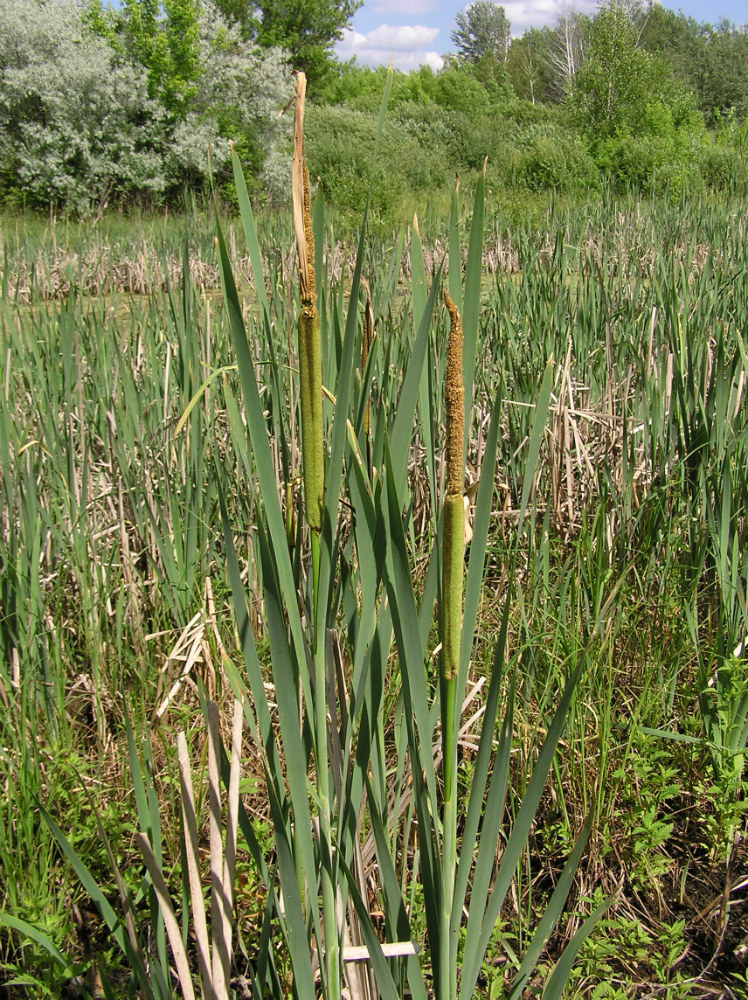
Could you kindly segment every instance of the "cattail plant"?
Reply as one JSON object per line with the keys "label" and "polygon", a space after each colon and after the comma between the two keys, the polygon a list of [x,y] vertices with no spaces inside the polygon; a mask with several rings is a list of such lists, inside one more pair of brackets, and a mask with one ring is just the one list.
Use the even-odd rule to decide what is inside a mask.
{"label": "cattail plant", "polygon": [[452,893],[456,868],[457,803],[456,798],[457,757],[456,752],[455,701],[459,670],[462,626],[465,521],[463,497],[463,477],[464,471],[463,448],[465,409],[462,370],[462,326],[458,308],[445,289],[444,300],[450,319],[445,381],[446,441],[446,493],[443,516],[442,559],[441,652],[441,692],[444,796],[443,809],[444,862],[445,868],[442,922],[443,939],[439,957],[445,964],[443,979],[450,980],[450,995],[456,995],[456,936],[451,931]]}
{"label": "cattail plant", "polygon": [[299,288],[301,307],[298,323],[298,339],[304,503],[306,519],[311,531],[312,575],[312,598],[313,712],[320,849],[325,862],[321,867],[323,925],[325,978],[329,997],[338,997],[341,985],[341,963],[337,895],[332,869],[333,861],[332,812],[328,749],[328,714],[326,692],[327,667],[325,637],[325,618],[320,599],[320,533],[322,528],[324,471],[323,454],[321,339],[319,315],[316,305],[314,258],[314,241],[311,219],[309,178],[304,156],[303,130],[306,78],[304,73],[298,72],[295,79],[294,149],[292,169],[292,202],[299,268]]}
{"label": "cattail plant", "polygon": [[322,399],[321,346],[319,314],[317,310],[314,263],[314,240],[311,222],[309,178],[304,156],[303,130],[306,82],[305,74],[297,72],[295,90],[294,147],[292,170],[292,196],[294,225],[298,257],[301,310],[298,321],[298,340],[304,497],[306,519],[312,531],[319,533],[322,523],[323,487]]}

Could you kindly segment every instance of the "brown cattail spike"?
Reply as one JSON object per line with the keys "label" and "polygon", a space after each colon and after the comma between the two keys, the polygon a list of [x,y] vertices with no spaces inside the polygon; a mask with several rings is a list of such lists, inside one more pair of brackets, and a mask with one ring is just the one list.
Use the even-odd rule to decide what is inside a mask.
{"label": "brown cattail spike", "polygon": [[301,300],[313,306],[316,304],[316,284],[314,262],[315,247],[311,219],[311,206],[309,176],[306,165],[304,162],[303,181],[303,218],[305,245],[307,294],[308,298]]}
{"label": "brown cattail spike", "polygon": [[460,316],[456,305],[445,289],[443,298],[450,317],[450,328],[447,357],[445,388],[446,422],[446,473],[447,495],[462,495],[463,487],[464,392],[462,375],[462,356],[463,336]]}
{"label": "brown cattail spike", "polygon": [[443,564],[441,623],[442,635],[442,676],[445,681],[454,681],[459,669],[462,623],[462,604],[464,561],[463,447],[464,425],[464,389],[462,377],[462,327],[457,307],[445,290],[444,299],[450,318],[450,327],[445,380],[447,488],[444,509],[442,554]]}

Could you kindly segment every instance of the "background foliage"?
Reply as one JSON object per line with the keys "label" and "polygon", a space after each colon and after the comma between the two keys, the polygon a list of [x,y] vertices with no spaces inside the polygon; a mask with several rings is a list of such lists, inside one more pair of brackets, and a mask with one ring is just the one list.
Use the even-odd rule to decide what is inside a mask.
{"label": "background foliage", "polygon": [[[213,183],[227,194],[229,141],[239,150],[255,202],[282,201],[288,176],[278,166],[290,153],[287,118],[277,118],[291,92],[290,69],[305,69],[309,77],[310,159],[325,182],[326,196],[345,215],[361,196],[361,139],[374,133],[385,70],[335,62],[331,48],[357,7],[355,0],[318,0],[303,7],[272,2],[248,6],[210,0],[127,0],[121,8],[23,0],[0,0],[0,197],[6,204],[56,208],[86,214],[108,203],[154,205],[180,202],[186,189],[199,192]],[[392,196],[382,209],[389,223],[405,221],[422,202],[424,189],[440,188],[457,172],[470,183],[488,158],[493,193],[517,190],[571,192],[613,183],[616,188],[660,191],[747,190],[748,32],[726,22],[703,24],[658,6],[605,2],[592,18],[568,12],[552,27],[531,30],[514,39],[503,7],[477,3],[458,19],[453,35],[459,50],[438,73],[427,67],[395,75],[391,104],[397,111],[400,146],[394,140],[387,172]],[[354,143],[340,143],[341,128],[350,129]]]}

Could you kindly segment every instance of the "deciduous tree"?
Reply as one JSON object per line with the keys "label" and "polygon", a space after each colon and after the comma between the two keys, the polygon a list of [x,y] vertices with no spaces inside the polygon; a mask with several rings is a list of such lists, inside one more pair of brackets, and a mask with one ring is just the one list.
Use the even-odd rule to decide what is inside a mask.
{"label": "deciduous tree", "polygon": [[457,14],[455,21],[456,26],[450,35],[459,55],[466,60],[477,64],[488,58],[503,64],[509,48],[511,27],[504,7],[488,0],[476,0],[463,11]]}
{"label": "deciduous tree", "polygon": [[534,104],[548,100],[551,95],[553,78],[550,63],[550,47],[552,32],[548,27],[544,29],[529,29],[520,37],[512,40],[506,63],[506,70],[517,96]]}
{"label": "deciduous tree", "polygon": [[343,31],[364,0],[219,0],[218,6],[230,22],[239,24],[245,37],[265,48],[282,48],[287,54],[293,68],[306,72],[309,91],[312,95],[332,66],[334,43],[342,38]]}
{"label": "deciduous tree", "polygon": [[565,10],[560,16],[548,39],[548,65],[552,76],[555,100],[565,102],[571,92],[574,78],[584,59],[585,49],[585,41],[590,21],[587,17],[571,10]]}
{"label": "deciduous tree", "polygon": [[640,123],[648,105],[664,95],[667,80],[671,79],[664,62],[639,47],[637,30],[628,8],[614,1],[602,7],[590,25],[584,61],[573,76],[570,103],[577,121],[593,141],[607,138],[623,131],[634,131]]}

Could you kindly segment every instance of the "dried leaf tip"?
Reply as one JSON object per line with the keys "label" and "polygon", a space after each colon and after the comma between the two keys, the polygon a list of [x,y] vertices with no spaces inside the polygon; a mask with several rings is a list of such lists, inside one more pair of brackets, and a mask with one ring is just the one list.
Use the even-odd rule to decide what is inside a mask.
{"label": "dried leaf tip", "polygon": [[444,302],[450,317],[450,328],[447,354],[445,386],[446,426],[446,448],[447,496],[462,496],[463,488],[463,464],[464,412],[464,388],[462,374],[462,352],[463,338],[461,321],[458,309],[446,290],[444,290]]}
{"label": "dried leaf tip", "polygon": [[316,299],[314,264],[314,244],[311,221],[309,177],[305,162],[304,149],[304,121],[306,78],[304,73],[298,71],[295,76],[294,148],[292,166],[292,195],[294,226],[296,239],[300,278],[300,296],[302,304],[314,307]]}

